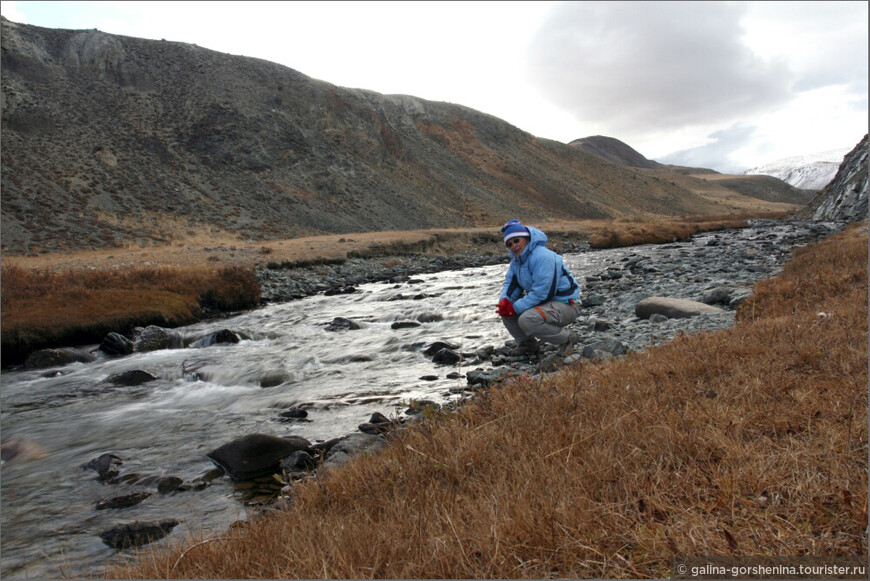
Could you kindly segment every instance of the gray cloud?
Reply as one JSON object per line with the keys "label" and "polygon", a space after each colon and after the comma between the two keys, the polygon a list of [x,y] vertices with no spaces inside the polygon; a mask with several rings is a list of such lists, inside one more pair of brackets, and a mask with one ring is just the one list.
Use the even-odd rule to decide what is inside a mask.
{"label": "gray cloud", "polygon": [[747,169],[729,160],[731,154],[752,141],[756,130],[754,126],[736,124],[726,129],[712,133],[709,137],[713,141],[705,145],[672,153],[654,160],[661,163],[682,166],[713,169],[722,173],[733,173],[738,174]]}
{"label": "gray cloud", "polygon": [[788,67],[781,61],[762,61],[740,42],[741,32],[740,20],[746,9],[742,4],[711,2],[569,2],[556,6],[530,46],[530,76],[545,95],[583,121],[605,122],[613,135],[638,135],[685,126],[732,123],[751,114],[767,111],[787,101],[792,80]]}

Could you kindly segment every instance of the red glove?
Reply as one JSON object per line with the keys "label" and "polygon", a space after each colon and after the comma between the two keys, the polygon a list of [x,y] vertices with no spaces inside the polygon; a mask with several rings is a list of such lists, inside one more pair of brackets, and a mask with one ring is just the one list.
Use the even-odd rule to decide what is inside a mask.
{"label": "red glove", "polygon": [[499,316],[504,317],[512,317],[516,316],[512,301],[505,297],[498,303],[496,312]]}

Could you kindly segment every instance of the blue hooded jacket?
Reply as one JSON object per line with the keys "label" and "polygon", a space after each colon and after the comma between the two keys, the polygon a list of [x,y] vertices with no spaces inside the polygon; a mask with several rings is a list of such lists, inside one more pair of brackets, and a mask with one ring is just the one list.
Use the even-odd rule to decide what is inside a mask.
{"label": "blue hooded jacket", "polygon": [[542,303],[554,300],[580,300],[580,286],[565,266],[561,256],[546,247],[547,237],[543,232],[533,227],[527,227],[530,233],[530,241],[519,257],[512,257],[500,298],[507,298],[513,302],[514,310],[519,314]]}

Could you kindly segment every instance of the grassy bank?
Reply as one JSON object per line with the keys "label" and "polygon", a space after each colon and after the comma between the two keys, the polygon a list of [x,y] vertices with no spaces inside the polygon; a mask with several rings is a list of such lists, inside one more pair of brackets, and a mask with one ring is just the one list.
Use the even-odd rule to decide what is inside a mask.
{"label": "grassy bank", "polygon": [[2,285],[0,304],[2,324],[2,356],[4,365],[22,362],[28,353],[40,348],[100,342],[108,332],[127,332],[136,326],[153,324],[170,327],[192,323],[200,319],[205,310],[237,310],[256,306],[259,302],[260,290],[252,270],[241,267],[157,268],[101,269],[82,269],[59,271],[31,270],[4,265],[0,274]]}
{"label": "grassy bank", "polygon": [[669,343],[611,361],[574,366],[545,379],[518,378],[479,397],[453,414],[434,416],[392,437],[385,451],[294,486],[291,507],[209,539],[192,537],[177,545],[143,551],[133,563],[110,567],[109,578],[668,578],[672,556],[707,555],[867,555],[868,441],[868,339],[867,232],[853,228],[798,251],[780,276],[756,285],[756,295],[741,306],[734,329],[678,338]]}

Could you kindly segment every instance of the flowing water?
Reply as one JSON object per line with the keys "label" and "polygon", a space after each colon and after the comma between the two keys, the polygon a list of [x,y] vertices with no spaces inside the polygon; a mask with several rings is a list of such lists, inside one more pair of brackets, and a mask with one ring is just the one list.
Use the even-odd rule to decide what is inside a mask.
{"label": "flowing water", "polygon": [[[108,451],[124,459],[121,474],[172,475],[191,482],[214,468],[205,453],[239,436],[256,432],[278,435],[299,435],[316,442],[351,434],[375,412],[397,415],[409,399],[431,399],[442,403],[452,397],[448,388],[464,386],[465,380],[445,377],[456,368],[435,366],[421,351],[434,341],[452,342],[467,352],[486,345],[500,346],[509,338],[493,310],[507,266],[500,265],[417,276],[404,284],[378,283],[360,286],[355,294],[313,297],[264,307],[237,316],[178,329],[184,337],[197,337],[224,327],[251,337],[238,343],[156,351],[49,370],[17,370],[2,373],[2,431],[4,441],[14,438],[32,440],[46,451],[44,458],[6,463],[2,470],[2,577],[51,577],[97,574],[115,552],[100,541],[99,532],[121,523],[177,518],[181,523],[169,538],[178,538],[186,533],[218,532],[234,521],[246,517],[248,510],[227,478],[217,478],[207,489],[152,496],[137,506],[121,509],[95,510],[97,500],[147,489],[133,484],[99,484],[95,472],[80,466]],[[666,245],[592,252],[564,257],[579,281],[632,252],[664,252]],[[109,375],[136,369],[148,371],[159,379],[133,388],[100,383]],[[283,408],[304,404],[310,421],[289,424],[274,421]],[[360,330],[330,332],[324,327],[337,316],[361,322]],[[421,321],[417,327],[393,328],[393,322]],[[422,380],[426,375],[439,375],[438,380]]]}

